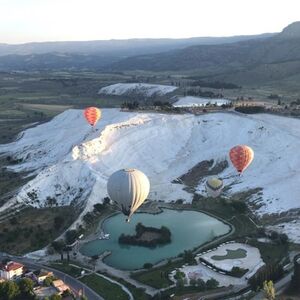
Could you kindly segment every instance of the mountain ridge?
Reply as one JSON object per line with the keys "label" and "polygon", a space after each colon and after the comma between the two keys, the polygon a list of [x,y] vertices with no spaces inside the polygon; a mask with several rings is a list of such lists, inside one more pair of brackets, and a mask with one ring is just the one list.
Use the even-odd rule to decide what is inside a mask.
{"label": "mountain ridge", "polygon": [[117,53],[121,52],[125,55],[135,55],[138,49],[146,53],[160,52],[159,49],[164,50],[181,47],[185,47],[190,45],[203,44],[215,44],[228,43],[251,39],[264,38],[274,35],[274,33],[263,33],[265,34],[251,35],[241,35],[225,37],[201,37],[179,38],[145,38],[123,39],[100,40],[84,41],[60,41],[38,42],[33,42],[18,44],[14,44],[0,43],[0,56],[9,55],[13,54],[18,55],[42,54],[55,52],[64,53],[91,54],[109,53],[113,52]]}

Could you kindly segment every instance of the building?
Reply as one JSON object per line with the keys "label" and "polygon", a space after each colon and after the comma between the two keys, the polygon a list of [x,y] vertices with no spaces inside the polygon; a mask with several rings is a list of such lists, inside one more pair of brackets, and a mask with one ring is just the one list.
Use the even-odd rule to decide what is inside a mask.
{"label": "building", "polygon": [[53,276],[53,272],[45,270],[46,269],[41,269],[33,272],[33,275],[34,281],[35,279],[38,284],[42,284],[46,278],[51,277]]}
{"label": "building", "polygon": [[62,280],[58,279],[59,280],[54,280],[52,283],[53,287],[55,287],[58,293],[61,294],[65,291],[67,290],[71,290],[69,286],[65,284]]}
{"label": "building", "polygon": [[8,280],[14,279],[21,276],[23,274],[24,270],[24,266],[23,264],[12,261],[7,261],[9,262],[3,263],[0,266],[0,277],[5,279]]}

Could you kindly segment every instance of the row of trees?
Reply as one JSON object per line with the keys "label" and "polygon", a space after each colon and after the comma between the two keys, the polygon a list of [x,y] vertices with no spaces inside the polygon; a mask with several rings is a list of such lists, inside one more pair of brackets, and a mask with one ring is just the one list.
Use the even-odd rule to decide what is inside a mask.
{"label": "row of trees", "polygon": [[127,109],[131,110],[138,109],[139,107],[139,102],[135,101],[129,102],[131,101],[126,101],[122,103],[121,106],[122,109]]}
{"label": "row of trees", "polygon": [[[190,285],[193,287],[197,287],[197,290],[200,291],[204,291],[208,290],[215,289],[219,286],[219,282],[213,278],[211,278],[205,282],[204,280],[200,278],[196,279],[192,279],[194,278],[190,279]],[[184,273],[179,271],[177,271],[174,277],[176,280],[176,285],[177,289],[181,289],[187,284],[187,280]]]}
{"label": "row of trees", "polygon": [[219,93],[215,93],[211,91],[204,91],[199,88],[189,88],[191,89],[184,90],[184,96],[195,96],[207,98],[222,98],[224,97],[223,94]]}
{"label": "row of trees", "polygon": [[219,89],[240,89],[241,87],[235,84],[231,83],[224,82],[218,81],[211,81],[197,80],[190,83],[191,86],[197,86],[210,88]]}
{"label": "row of trees", "polygon": [[28,278],[25,278],[18,281],[19,282],[9,281],[5,281],[1,283],[0,284],[0,299],[3,300],[16,300],[29,299],[27,300],[35,299],[35,296],[33,292],[34,284],[32,280]]}
{"label": "row of trees", "polygon": [[255,291],[263,287],[264,282],[270,280],[275,281],[279,279],[284,275],[284,271],[282,266],[279,264],[270,264],[261,268],[254,276],[249,279],[249,283],[253,291],[254,290]]}
{"label": "row of trees", "polygon": [[243,113],[248,114],[263,113],[265,110],[266,109],[262,106],[252,106],[242,105],[244,106],[239,106],[235,107],[235,111]]}
{"label": "row of trees", "polygon": [[[17,281],[5,281],[1,283],[0,284],[0,300],[36,300],[37,298],[34,293],[34,289],[35,285],[34,281],[29,278],[23,278]],[[67,290],[60,296],[59,294],[55,294],[49,297],[46,297],[45,300],[59,300],[63,299],[64,296],[74,296]]]}

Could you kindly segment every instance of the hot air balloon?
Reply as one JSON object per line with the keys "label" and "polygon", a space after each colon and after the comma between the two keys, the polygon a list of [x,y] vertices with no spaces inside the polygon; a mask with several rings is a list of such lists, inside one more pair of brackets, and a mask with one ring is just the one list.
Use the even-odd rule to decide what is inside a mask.
{"label": "hot air balloon", "polygon": [[87,121],[91,126],[95,126],[98,121],[101,117],[101,110],[95,107],[89,107],[84,110],[84,115]]}
{"label": "hot air balloon", "polygon": [[136,169],[122,169],[112,174],[109,178],[107,184],[107,191],[109,196],[111,200],[115,202],[124,215],[128,216],[126,221],[129,222],[132,215],[143,203],[147,197],[149,193],[150,187],[150,183],[146,175],[140,171]]}
{"label": "hot air balloon", "polygon": [[229,154],[231,162],[240,174],[250,165],[254,157],[254,153],[252,149],[249,146],[245,145],[240,145],[236,146],[231,149]]}
{"label": "hot air balloon", "polygon": [[206,181],[206,189],[208,196],[215,198],[219,196],[222,191],[223,187],[223,182],[221,179],[214,177],[210,178]]}

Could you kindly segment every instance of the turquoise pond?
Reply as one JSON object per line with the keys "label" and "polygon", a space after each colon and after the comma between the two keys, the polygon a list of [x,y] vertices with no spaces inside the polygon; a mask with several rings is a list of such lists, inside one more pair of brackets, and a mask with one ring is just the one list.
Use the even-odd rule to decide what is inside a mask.
{"label": "turquoise pond", "polygon": [[[102,225],[104,232],[110,234],[110,240],[95,240],[87,243],[81,247],[80,252],[85,255],[89,256],[98,255],[106,251],[110,251],[113,253],[104,259],[105,263],[118,269],[129,270],[142,268],[145,263],[150,263],[155,264],[162,260],[174,257],[186,250],[192,249],[229,232],[230,226],[213,217],[200,212],[186,210],[182,211],[167,209],[163,209],[163,212],[159,214],[137,213],[132,217],[130,223],[126,223],[124,215],[120,214],[114,215],[106,219]],[[163,225],[169,228],[171,232],[172,243],[152,248],[138,246],[120,245],[117,240],[121,234],[135,234],[135,225],[140,222],[144,225],[160,228]]]}

